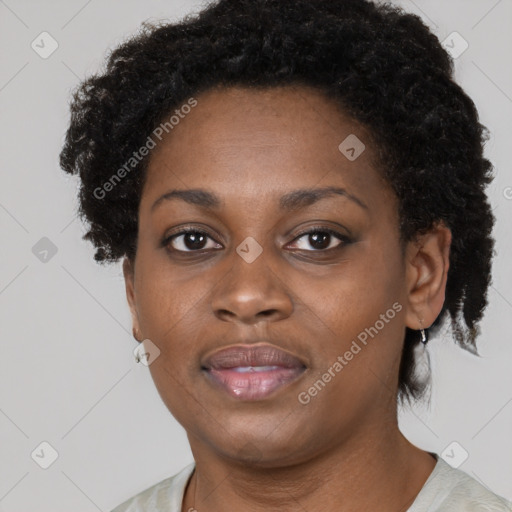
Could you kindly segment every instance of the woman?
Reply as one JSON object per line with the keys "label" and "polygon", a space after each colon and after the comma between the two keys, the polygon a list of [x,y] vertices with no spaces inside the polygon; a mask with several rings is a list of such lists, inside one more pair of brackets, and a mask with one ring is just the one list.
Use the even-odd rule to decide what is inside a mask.
{"label": "woman", "polygon": [[456,343],[473,352],[490,280],[493,217],[484,191],[491,178],[491,163],[482,156],[485,132],[472,101],[452,79],[451,59],[420,19],[391,7],[360,0],[220,0],[179,24],[144,25],[142,32],[111,53],[105,72],[86,80],[74,94],[71,122],[60,158],[63,169],[81,177],[80,208],[99,262],[122,260],[135,338],[141,342],[137,357],[148,366],[163,402],[186,430],[195,463],[118,506],[114,511],[356,511],[512,510],[510,504],[437,456],[410,443],[397,428],[397,403],[421,399],[427,388],[425,343],[448,320]]}

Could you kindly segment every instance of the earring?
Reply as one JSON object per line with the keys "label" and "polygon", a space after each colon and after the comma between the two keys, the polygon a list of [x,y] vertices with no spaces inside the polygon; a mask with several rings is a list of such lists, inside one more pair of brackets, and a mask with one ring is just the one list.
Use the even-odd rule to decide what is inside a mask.
{"label": "earring", "polygon": [[137,346],[133,352],[135,361],[137,363],[141,363],[145,365],[146,366],[148,366],[148,360],[150,356],[150,355],[146,350],[143,342],[142,342],[137,345]]}
{"label": "earring", "polygon": [[414,369],[413,379],[418,387],[423,390],[427,388],[429,384],[431,376],[431,371],[430,357],[427,349],[428,335],[428,329],[421,328],[420,331],[420,342],[415,344],[413,349]]}

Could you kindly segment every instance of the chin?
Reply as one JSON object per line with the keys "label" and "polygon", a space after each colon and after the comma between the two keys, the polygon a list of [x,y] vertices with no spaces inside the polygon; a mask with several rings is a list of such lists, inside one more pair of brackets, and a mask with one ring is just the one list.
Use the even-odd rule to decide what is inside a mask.
{"label": "chin", "polygon": [[[209,449],[215,451],[219,456],[241,464],[257,468],[273,468],[284,467],[298,463],[308,458],[303,447],[314,448],[315,443],[304,437],[304,432],[308,432],[307,427],[284,422],[283,417],[275,418],[269,418],[260,414],[253,422],[248,424],[247,418],[239,421],[231,417],[229,421],[218,421],[226,427],[212,430],[212,423],[203,426],[199,441],[202,445],[208,445]],[[193,431],[197,433],[201,426],[196,425]],[[196,440],[189,435],[191,446]]]}

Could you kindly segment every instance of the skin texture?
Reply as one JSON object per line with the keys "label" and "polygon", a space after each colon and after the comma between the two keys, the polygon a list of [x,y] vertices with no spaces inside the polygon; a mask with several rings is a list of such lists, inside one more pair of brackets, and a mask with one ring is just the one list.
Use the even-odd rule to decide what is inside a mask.
{"label": "skin texture", "polygon": [[[186,491],[183,510],[194,507],[201,512],[228,510],[387,511],[407,510],[432,470],[435,458],[408,442],[398,429],[396,398],[400,358],[406,326],[413,329],[428,328],[442,309],[449,263],[450,230],[440,224],[403,248],[399,240],[397,200],[373,164],[374,156],[369,135],[318,91],[305,87],[284,87],[257,91],[240,88],[210,90],[197,96],[198,105],[152,151],[140,204],[136,261],[124,260],[126,291],[138,340],[150,339],[162,352],[149,368],[162,400],[186,430],[197,467]],[[299,379],[258,402],[243,402],[212,386],[201,370],[201,361],[216,349],[240,343],[250,344],[265,340],[305,361],[307,369]],[[397,302],[403,307],[306,406],[298,402],[297,395],[306,390],[349,349],[356,336],[374,323]],[[296,189],[340,186],[364,204],[364,208],[346,196],[332,195],[299,209],[284,211],[279,208],[279,197]],[[177,199],[154,202],[168,191],[201,188],[218,195],[222,205],[214,211]],[[192,252],[183,235],[163,247],[162,240],[188,225],[209,233],[201,251]],[[365,152],[350,162],[337,147],[351,133],[366,144]],[[332,236],[320,250],[302,230],[321,232],[328,227],[351,239],[346,243]],[[249,264],[235,250],[248,237],[255,239],[264,251]]]}

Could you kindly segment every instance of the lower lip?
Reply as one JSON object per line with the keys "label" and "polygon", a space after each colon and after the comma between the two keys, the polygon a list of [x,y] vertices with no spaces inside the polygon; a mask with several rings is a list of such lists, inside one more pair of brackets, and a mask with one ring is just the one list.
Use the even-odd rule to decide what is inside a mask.
{"label": "lower lip", "polygon": [[245,370],[241,372],[231,368],[227,369],[209,369],[207,373],[213,381],[233,397],[240,400],[245,400],[252,401],[264,399],[279,389],[294,381],[304,372],[305,368],[294,368],[274,367],[274,368],[261,371],[256,370],[252,371]]}

